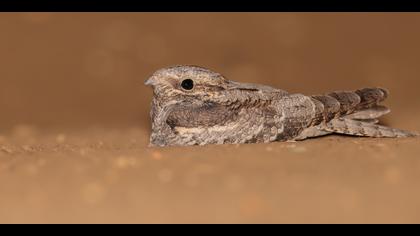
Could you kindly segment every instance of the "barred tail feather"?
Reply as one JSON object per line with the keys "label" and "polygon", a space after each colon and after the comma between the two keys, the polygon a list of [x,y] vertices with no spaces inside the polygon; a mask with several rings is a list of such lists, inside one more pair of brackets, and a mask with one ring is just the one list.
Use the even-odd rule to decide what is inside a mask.
{"label": "barred tail feather", "polygon": [[413,137],[418,136],[418,134],[411,132],[379,125],[369,122],[365,122],[357,120],[348,119],[342,118],[337,118],[339,119],[334,119],[329,122],[325,125],[325,130],[336,133],[368,137]]}
{"label": "barred tail feather", "polygon": [[[375,119],[384,114],[389,112],[388,108],[378,105],[381,101],[385,100],[388,95],[387,90],[380,88],[364,88],[353,91],[337,91],[324,95],[313,95],[311,98],[316,106],[316,120],[315,124],[318,124],[322,122],[327,122],[333,119],[341,117],[350,116],[354,113],[353,117],[361,117],[365,116],[368,119]],[[356,119],[365,119],[365,118],[353,118]],[[368,115],[373,117],[367,117]]]}

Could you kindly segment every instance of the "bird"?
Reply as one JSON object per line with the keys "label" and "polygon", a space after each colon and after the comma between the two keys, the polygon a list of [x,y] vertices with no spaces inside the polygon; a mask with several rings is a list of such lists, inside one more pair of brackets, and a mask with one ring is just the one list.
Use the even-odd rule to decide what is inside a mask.
{"label": "bird", "polygon": [[176,65],[157,70],[145,81],[145,85],[152,87],[153,91],[150,114],[152,126],[150,138],[150,146],[181,146],[219,144],[230,144],[263,143],[287,141],[297,141],[332,134],[338,134],[367,137],[413,137],[419,135],[416,133],[379,125],[378,118],[390,112],[389,108],[379,104],[388,97],[388,90],[381,88],[366,88],[350,91],[337,91],[324,94],[307,96],[299,93],[290,93],[284,90],[264,85],[248,83],[241,83],[226,79],[223,75],[203,67],[191,65]]}

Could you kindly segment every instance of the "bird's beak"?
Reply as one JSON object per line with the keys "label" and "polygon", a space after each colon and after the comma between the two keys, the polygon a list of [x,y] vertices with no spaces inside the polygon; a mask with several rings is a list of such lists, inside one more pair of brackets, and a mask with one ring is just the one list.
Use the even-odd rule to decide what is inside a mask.
{"label": "bird's beak", "polygon": [[149,78],[145,81],[144,85],[145,84],[147,86],[154,86],[156,82],[155,78],[153,76]]}

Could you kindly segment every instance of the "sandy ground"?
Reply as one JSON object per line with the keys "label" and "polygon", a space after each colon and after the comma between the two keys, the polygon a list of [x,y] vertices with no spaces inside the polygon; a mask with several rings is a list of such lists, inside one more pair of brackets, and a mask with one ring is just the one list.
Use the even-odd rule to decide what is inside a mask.
{"label": "sandy ground", "polygon": [[332,136],[300,142],[196,147],[148,148],[148,130],[136,129],[90,129],[80,132],[59,133],[54,131],[41,131],[29,126],[20,126],[0,138],[0,222],[5,223],[205,223],[404,223],[420,223],[420,155],[420,139],[378,139]]}

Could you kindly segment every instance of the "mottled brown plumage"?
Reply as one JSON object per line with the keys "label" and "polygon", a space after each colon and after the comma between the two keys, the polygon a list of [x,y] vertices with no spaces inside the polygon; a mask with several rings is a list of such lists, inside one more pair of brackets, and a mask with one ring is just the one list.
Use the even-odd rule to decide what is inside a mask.
{"label": "mottled brown plumage", "polygon": [[252,143],[297,140],[334,133],[371,137],[408,137],[416,135],[405,131],[377,125],[377,118],[389,112],[389,109],[378,104],[388,96],[388,92],[380,88],[366,88],[354,91],[339,91],[321,95],[307,96],[300,94],[291,94],[282,90],[262,85],[242,83],[226,80],[222,75],[197,66],[176,66],[158,70],[144,83],[153,87],[154,94],[151,112],[152,125],[151,144],[156,146],[222,144],[227,143]]}

